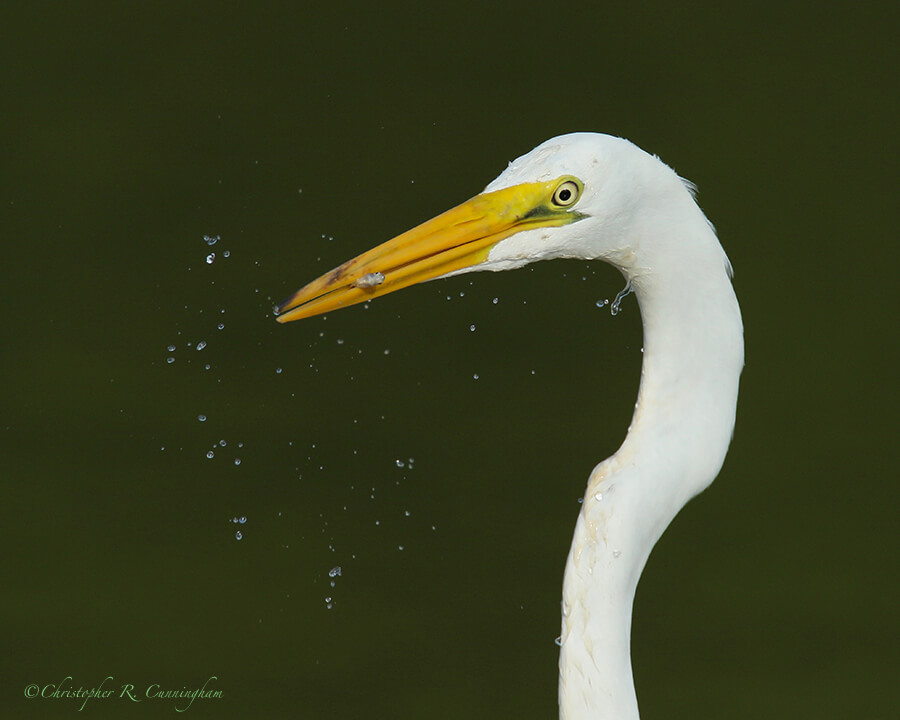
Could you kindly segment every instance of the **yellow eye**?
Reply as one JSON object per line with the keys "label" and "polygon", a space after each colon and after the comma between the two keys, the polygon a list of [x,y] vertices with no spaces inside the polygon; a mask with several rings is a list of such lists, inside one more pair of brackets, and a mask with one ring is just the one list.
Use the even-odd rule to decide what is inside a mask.
{"label": "yellow eye", "polygon": [[570,179],[563,182],[556,188],[552,197],[553,204],[559,207],[567,207],[572,205],[576,202],[580,195],[581,187],[576,181]]}

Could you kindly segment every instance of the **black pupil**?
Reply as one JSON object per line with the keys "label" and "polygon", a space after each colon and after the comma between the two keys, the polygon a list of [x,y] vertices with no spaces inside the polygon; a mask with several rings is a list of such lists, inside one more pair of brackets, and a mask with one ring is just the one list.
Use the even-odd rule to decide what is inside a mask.
{"label": "black pupil", "polygon": [[567,188],[562,188],[558,194],[558,198],[560,202],[567,202],[571,197],[571,190]]}

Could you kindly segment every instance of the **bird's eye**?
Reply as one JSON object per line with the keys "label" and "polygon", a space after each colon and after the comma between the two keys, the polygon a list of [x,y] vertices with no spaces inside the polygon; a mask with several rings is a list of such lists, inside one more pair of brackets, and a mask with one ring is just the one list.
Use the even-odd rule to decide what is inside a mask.
{"label": "bird's eye", "polygon": [[559,207],[568,207],[575,203],[580,195],[581,189],[578,183],[573,180],[566,180],[557,187],[552,197],[553,204]]}

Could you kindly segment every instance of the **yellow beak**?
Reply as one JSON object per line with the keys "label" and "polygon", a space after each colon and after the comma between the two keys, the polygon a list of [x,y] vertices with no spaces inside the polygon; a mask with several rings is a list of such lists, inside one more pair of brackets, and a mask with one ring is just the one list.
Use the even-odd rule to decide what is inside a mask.
{"label": "yellow beak", "polygon": [[350,260],[303,287],[276,308],[277,322],[284,323],[309,317],[370,300],[397,290],[484,262],[493,246],[503,239],[523,230],[567,224],[581,218],[581,214],[555,206],[552,201],[554,191],[560,183],[560,178],[546,183],[527,183],[480,195]]}

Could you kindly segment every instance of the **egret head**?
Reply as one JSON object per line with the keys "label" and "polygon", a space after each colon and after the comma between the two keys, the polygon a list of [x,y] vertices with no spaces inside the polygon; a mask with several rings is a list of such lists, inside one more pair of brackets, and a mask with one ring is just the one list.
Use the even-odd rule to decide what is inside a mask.
{"label": "egret head", "polygon": [[632,250],[625,238],[633,220],[637,189],[644,193],[653,191],[655,179],[661,175],[687,196],[676,175],[660,162],[624,139],[592,133],[577,133],[553,138],[516,160],[480,194],[450,210],[341,265],[305,286],[277,307],[278,322],[287,322],[359,303],[429,279],[478,270],[507,270],[539,260],[557,258],[605,259],[619,265]]}

